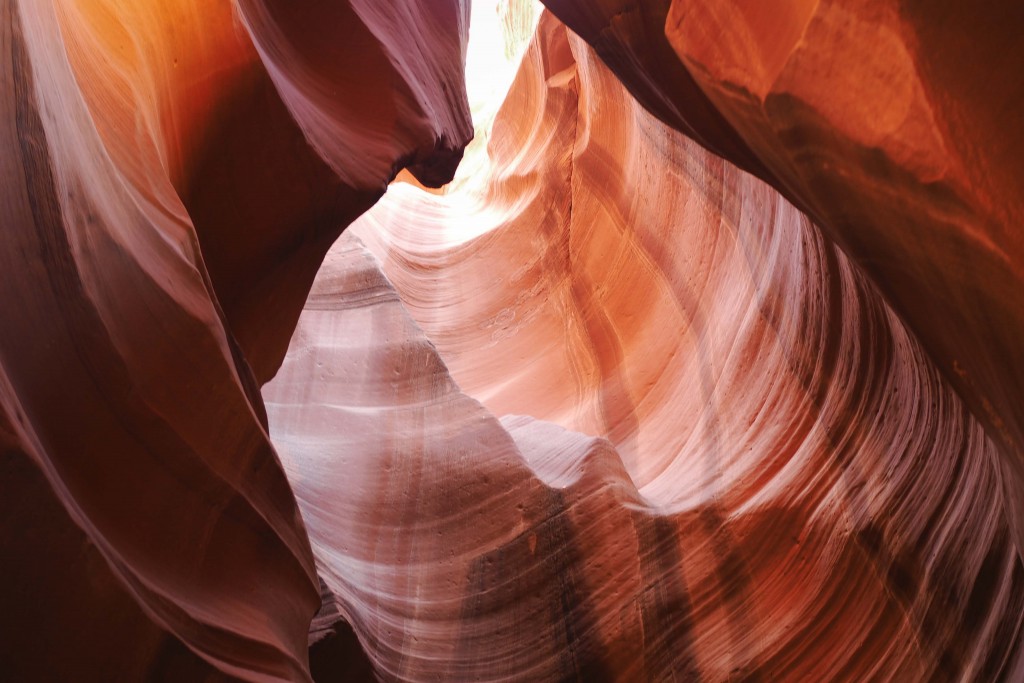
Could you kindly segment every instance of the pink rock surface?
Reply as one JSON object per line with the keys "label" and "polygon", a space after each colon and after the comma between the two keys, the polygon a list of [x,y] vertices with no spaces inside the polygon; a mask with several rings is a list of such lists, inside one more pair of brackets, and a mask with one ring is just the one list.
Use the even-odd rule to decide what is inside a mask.
{"label": "pink rock surface", "polygon": [[[461,0],[0,0],[0,531],[0,679],[18,681],[601,680],[1022,680],[1024,476],[1022,244],[1024,11],[1012,3],[701,0],[552,0],[499,114],[471,107],[465,88],[470,6]],[[493,47],[514,55],[535,25],[529,1],[495,4],[508,35]]]}
{"label": "pink rock surface", "polygon": [[1024,368],[1018,348],[1024,328],[1024,240],[1018,227],[1024,218],[1024,130],[1019,123],[1024,106],[1024,44],[1019,39],[1024,13],[1021,3],[889,2],[787,0],[771,4],[744,0],[545,0],[545,4],[597,49],[603,60],[644,104],[671,125],[773,185],[836,241],[882,292],[999,447],[1005,497],[1018,546],[1024,546]]}
{"label": "pink rock surface", "polygon": [[584,43],[547,15],[490,135],[488,174],[439,195],[399,182],[353,228],[381,265],[347,235],[329,254],[278,377],[264,388],[272,430],[306,521],[320,573],[384,680],[727,680],[740,677],[786,680],[989,680],[1017,672],[1024,576],[1001,505],[996,448],[871,282],[802,214],[769,186],[707,152],[642,109]]}

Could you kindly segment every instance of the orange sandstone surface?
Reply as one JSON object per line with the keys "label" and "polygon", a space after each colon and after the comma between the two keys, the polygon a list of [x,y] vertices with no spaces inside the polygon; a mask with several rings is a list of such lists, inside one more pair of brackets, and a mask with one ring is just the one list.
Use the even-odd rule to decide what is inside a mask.
{"label": "orange sandstone surface", "polygon": [[0,0],[0,451],[1,457],[0,680],[25,681],[820,681],[1021,680],[1024,610],[1024,365],[1016,348],[1024,330],[1022,199],[1024,195],[1024,12],[1013,4],[844,0],[547,0],[543,15],[526,0],[496,2],[504,38],[490,47],[519,68],[496,111],[466,95],[471,7],[460,0]]}

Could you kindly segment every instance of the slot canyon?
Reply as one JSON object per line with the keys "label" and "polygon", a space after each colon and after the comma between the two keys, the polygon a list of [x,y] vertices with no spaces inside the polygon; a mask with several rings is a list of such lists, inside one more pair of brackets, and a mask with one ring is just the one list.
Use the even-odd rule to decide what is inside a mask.
{"label": "slot canyon", "polygon": [[905,0],[195,0],[0,0],[0,484],[0,681],[345,682],[1024,681],[1024,3]]}

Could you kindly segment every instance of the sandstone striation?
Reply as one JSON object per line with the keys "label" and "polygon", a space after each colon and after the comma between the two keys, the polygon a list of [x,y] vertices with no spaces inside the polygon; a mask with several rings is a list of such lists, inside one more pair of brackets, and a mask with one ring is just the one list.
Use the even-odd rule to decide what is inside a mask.
{"label": "sandstone striation", "polygon": [[[1014,4],[843,0],[545,0],[494,0],[489,21],[505,33],[491,44],[470,41],[470,4],[461,0],[0,0],[0,530],[0,679],[16,681],[692,681],[1024,680],[1024,365],[1015,351],[1024,330],[1024,247],[1023,10]],[[494,62],[466,64],[493,49]]]}
{"label": "sandstone striation", "polygon": [[545,4],[589,42],[638,99],[668,123],[776,187],[835,240],[880,289],[998,445],[1006,498],[1018,545],[1024,545],[1024,365],[1017,350],[1024,326],[1024,241],[1016,228],[1024,222],[1024,131],[1020,124],[1024,103],[1024,46],[1019,39],[1024,5],[992,2],[982,7],[953,2],[790,1],[768,4],[742,0],[546,0]]}
{"label": "sandstone striation", "polygon": [[[0,253],[0,439],[3,467],[0,525],[3,535],[0,677],[6,680],[202,680],[223,676],[245,680],[309,680],[307,633],[320,599],[310,545],[292,493],[267,434],[259,382],[273,376],[321,259],[344,225],[372,203],[403,164],[412,164],[426,183],[445,181],[470,130],[460,67],[465,27],[457,21],[440,23],[431,40],[412,44],[387,31],[419,9],[417,3],[335,3],[337,15],[310,17],[281,3],[215,1],[15,0],[0,3],[0,174],[3,178]],[[365,100],[351,96],[327,111],[310,93],[364,84],[338,81],[338,67],[354,72],[357,57],[361,80],[388,83]],[[343,55],[316,52],[314,26],[325,43],[342,27],[358,49]],[[277,61],[297,38],[287,21],[302,22],[302,63]],[[364,156],[350,160],[331,144],[355,137]],[[444,4],[456,19],[465,12],[455,0]],[[286,28],[277,34],[267,30],[267,15]]]}
{"label": "sandstone striation", "polygon": [[380,259],[380,266],[349,236],[336,245],[319,276],[279,376],[265,388],[271,428],[305,518],[320,572],[384,680],[992,680],[1017,671],[1024,575],[1000,501],[996,447],[873,284],[810,220],[768,185],[714,156],[642,109],[584,42],[546,15],[490,134],[487,174],[439,195],[399,182],[352,229]]}
{"label": "sandstone striation", "polygon": [[1024,101],[1024,48],[1018,34],[1024,23],[1024,8],[1014,2],[977,7],[953,3],[791,3],[792,8],[765,22],[751,2],[674,3],[665,28],[670,42],[710,99],[742,135],[777,180],[872,277],[1000,447],[1006,499],[1019,548],[1024,544],[1024,364],[1018,351],[1024,319],[1024,239],[1017,228],[1024,222],[1024,130],[1020,125]]}

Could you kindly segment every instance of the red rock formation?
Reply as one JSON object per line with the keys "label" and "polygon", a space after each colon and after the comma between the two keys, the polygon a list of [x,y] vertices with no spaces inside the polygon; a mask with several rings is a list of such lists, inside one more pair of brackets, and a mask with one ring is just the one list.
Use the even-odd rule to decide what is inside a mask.
{"label": "red rock formation", "polygon": [[[545,0],[547,5],[597,48],[603,59],[640,99],[667,122],[774,185],[822,227],[876,283],[999,446],[1007,503],[1019,547],[1024,543],[1024,364],[1017,350],[1024,330],[1024,241],[1016,228],[1024,222],[1024,129],[1020,124],[1024,103],[1024,44],[1019,39],[1024,9],[1019,3],[991,3],[981,6],[952,2],[789,1],[769,4],[742,0]],[[659,101],[676,105],[670,116],[660,112]]]}
{"label": "red rock formation", "polygon": [[700,89],[699,85],[677,57],[665,34],[665,19],[672,0],[546,0],[545,5],[564,23],[588,42],[639,102],[662,121],[687,135],[715,153],[750,171],[763,171],[757,159],[722,114]]}
{"label": "red rock formation", "polygon": [[1024,364],[1018,351],[1024,325],[1024,241],[1017,227],[1024,223],[1024,131],[1020,124],[1024,101],[1024,47],[1018,37],[1024,22],[1024,6],[1014,3],[976,7],[953,3],[792,3],[792,11],[774,13],[774,22],[763,21],[747,2],[673,3],[666,32],[688,70],[777,178],[877,282],[1000,446],[1008,506],[1020,548],[1024,544]]}
{"label": "red rock formation", "polygon": [[[1020,636],[1024,612],[1024,421],[1020,409],[1024,369],[1014,353],[1023,328],[1021,238],[1023,11],[1014,7],[829,0],[767,4],[744,0],[547,0],[579,38],[547,14],[497,121],[482,118],[471,164],[445,189],[471,133],[463,79],[469,7],[460,0],[295,2],[288,0],[0,0],[0,452],[3,462],[0,678],[15,680],[433,680],[1019,680],[1024,674]],[[524,0],[500,6],[517,37],[531,25]],[[376,202],[403,167],[402,181],[321,262],[344,228]]]}
{"label": "red rock formation", "polygon": [[991,680],[1017,672],[1024,576],[1001,506],[995,447],[870,281],[810,221],[769,186],[712,155],[642,110],[586,45],[547,15],[491,134],[489,175],[440,195],[399,183],[352,228],[382,260],[382,268],[348,236],[335,247],[321,271],[280,374],[265,389],[271,427],[307,524],[318,566],[340,613],[352,624],[378,672],[385,680],[868,680]]}
{"label": "red rock formation", "polygon": [[[320,260],[344,224],[370,205],[401,166],[412,162],[424,182],[443,182],[470,130],[460,72],[464,25],[444,21],[422,42],[405,41],[394,29],[419,9],[417,3],[334,3],[335,13],[311,16],[285,3],[244,2],[238,15],[227,0],[128,1],[124,0],[10,0],[0,3],[0,114],[3,239],[0,246],[0,437],[4,471],[0,513],[4,544],[0,678],[7,680],[199,680],[224,675],[246,680],[309,680],[307,633],[320,598],[306,532],[267,434],[258,383],[274,374]],[[366,99],[322,100],[332,89],[365,87]],[[322,52],[341,29],[350,40],[348,53]],[[350,159],[337,142],[355,137],[363,155]],[[340,78],[339,68],[361,74],[356,82]],[[461,3],[454,1],[441,4],[460,17]]]}

